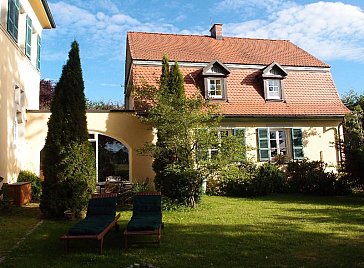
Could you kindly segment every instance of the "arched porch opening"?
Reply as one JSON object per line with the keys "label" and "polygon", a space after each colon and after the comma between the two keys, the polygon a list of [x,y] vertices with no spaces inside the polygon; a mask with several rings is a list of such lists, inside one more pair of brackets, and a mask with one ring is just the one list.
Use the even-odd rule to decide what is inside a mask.
{"label": "arched porch opening", "polygon": [[[105,134],[92,131],[89,131],[89,140],[91,143],[95,153],[96,171],[96,177],[95,179],[97,184],[102,183],[107,180],[130,181],[130,167],[129,162],[130,160],[128,147],[118,140]],[[43,180],[44,156],[44,146],[40,153],[40,175]]]}

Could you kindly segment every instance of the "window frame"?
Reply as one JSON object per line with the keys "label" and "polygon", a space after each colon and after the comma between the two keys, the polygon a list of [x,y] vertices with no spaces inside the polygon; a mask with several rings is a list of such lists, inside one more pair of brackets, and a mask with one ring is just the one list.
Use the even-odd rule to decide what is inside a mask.
{"label": "window frame", "polygon": [[27,14],[26,19],[26,23],[25,40],[25,53],[28,58],[31,59],[32,41],[32,35],[33,31],[32,26],[32,21],[31,19]]}
{"label": "window frame", "polygon": [[8,0],[7,22],[7,31],[14,40],[16,42],[18,42],[18,36],[19,18],[20,8],[20,4],[19,0]]}
{"label": "window frame", "polygon": [[[282,100],[282,81],[279,79],[266,79],[265,84],[266,82],[266,87],[265,85],[266,91],[266,100]],[[278,89],[276,90],[270,90],[271,88],[274,89]],[[269,85],[272,81],[273,85]],[[274,92],[276,94],[271,94]]]}
{"label": "window frame", "polygon": [[[286,70],[280,65],[276,62],[272,62],[269,66],[265,67],[262,71],[262,75],[264,91],[264,97],[266,101],[283,101],[285,100],[284,95],[284,86],[283,81],[286,77],[288,74]],[[275,88],[278,90],[276,91],[272,91],[268,90],[271,88]],[[277,83],[277,85],[270,86],[270,82],[274,83],[273,84]],[[274,94],[272,93],[275,92]]]}
{"label": "window frame", "polygon": [[[285,135],[286,155],[287,160],[293,159],[296,160],[300,160],[304,159],[304,151],[302,129],[298,128],[273,127],[271,128],[268,127],[264,128],[258,128],[257,131],[258,158],[259,162],[276,162],[280,151],[278,147],[279,143],[279,137],[277,134],[280,131],[284,131]],[[275,139],[277,146],[272,148],[271,144],[273,140],[270,134],[275,131],[276,133],[276,138]],[[277,149],[277,156],[272,156],[272,150],[273,148]]]}
{"label": "window frame", "polygon": [[41,65],[41,39],[40,35],[37,35],[37,52],[36,67],[38,71],[40,71]]}
{"label": "window frame", "polygon": [[[224,64],[217,60],[212,60],[207,66],[202,69],[202,75],[204,79],[204,81],[205,99],[216,100],[227,100],[227,77],[229,76],[230,72],[230,71]],[[219,95],[215,95],[217,94],[212,95],[210,89],[211,85],[211,81],[217,81],[220,80],[220,86],[221,94]],[[217,91],[215,87],[215,92]]]}
{"label": "window frame", "polygon": [[[269,145],[270,161],[274,161],[276,160],[278,155],[284,155],[289,158],[292,158],[292,152],[291,148],[290,143],[292,143],[292,138],[289,133],[290,133],[289,129],[285,128],[269,128],[268,133],[269,131]],[[284,133],[284,139],[285,147],[281,147],[280,144],[280,140],[281,140],[279,135],[280,131]],[[271,133],[275,133],[275,139],[271,138]],[[278,152],[275,154],[277,155],[273,156],[272,155],[274,149]],[[276,145],[276,147],[272,147],[272,142],[275,141]],[[285,148],[286,154],[282,154],[280,153],[284,151],[283,148]]]}
{"label": "window frame", "polygon": [[[207,80],[207,93],[209,98],[212,99],[223,99],[224,94],[224,79],[222,78],[212,77],[208,77]],[[215,88],[214,90],[215,94],[212,94],[213,91],[211,89],[212,81],[216,82],[215,83]],[[220,83],[220,94],[216,94],[217,91],[218,93],[217,84],[218,80]]]}

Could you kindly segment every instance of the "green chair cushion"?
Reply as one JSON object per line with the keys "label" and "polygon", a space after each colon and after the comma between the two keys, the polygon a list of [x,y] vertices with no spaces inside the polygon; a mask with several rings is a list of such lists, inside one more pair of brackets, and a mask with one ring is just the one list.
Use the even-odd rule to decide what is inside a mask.
{"label": "green chair cushion", "polygon": [[71,228],[70,229],[68,233],[70,235],[97,235],[101,233],[109,224],[113,222],[115,218],[115,214],[113,215],[107,215],[89,216],[75,225]]}
{"label": "green chair cushion", "polygon": [[116,197],[110,197],[106,198],[94,198],[89,200],[87,212],[87,217],[91,216],[104,215],[112,215],[114,218],[117,208],[117,201]]}
{"label": "green chair cushion", "polygon": [[160,217],[135,217],[133,216],[129,222],[127,226],[127,230],[130,231],[149,231],[159,229],[161,226],[162,222]]}

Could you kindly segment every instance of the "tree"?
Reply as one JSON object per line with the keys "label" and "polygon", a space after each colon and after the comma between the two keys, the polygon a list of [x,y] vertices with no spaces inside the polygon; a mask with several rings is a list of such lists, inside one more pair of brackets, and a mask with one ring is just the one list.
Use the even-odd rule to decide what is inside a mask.
{"label": "tree", "polygon": [[79,213],[87,204],[88,199],[95,188],[95,179],[96,175],[95,166],[95,156],[92,147],[88,140],[88,135],[86,117],[86,108],[84,92],[84,85],[80,60],[78,43],[74,41],[71,46],[67,63],[63,67],[62,74],[55,88],[55,94],[50,108],[51,114],[48,124],[48,130],[44,152],[44,177],[43,194],[41,200],[40,207],[43,213],[48,217],[54,218],[63,216],[63,212],[68,209],[72,209],[75,213]]}
{"label": "tree", "polygon": [[140,86],[135,88],[135,96],[138,101],[145,110],[146,114],[141,117],[142,121],[151,124],[157,131],[157,141],[155,145],[149,144],[143,149],[151,154],[154,158],[153,168],[156,174],[155,179],[156,188],[161,191],[163,195],[176,203],[192,206],[199,201],[201,190],[203,176],[207,174],[208,159],[200,160],[200,152],[207,152],[215,140],[210,132],[216,132],[216,126],[220,123],[221,117],[216,105],[212,105],[203,98],[200,92],[197,88],[193,96],[186,98],[184,86],[184,80],[177,62],[170,68],[167,56],[164,56],[162,62],[162,72],[159,83],[159,90],[144,83]]}
{"label": "tree", "polygon": [[39,108],[42,110],[49,110],[55,91],[55,85],[54,81],[42,79],[40,82],[40,86],[39,103]]}
{"label": "tree", "polygon": [[363,128],[364,122],[364,95],[358,95],[352,91],[347,94],[343,96],[343,101],[346,106],[352,111],[345,116],[344,125],[344,137],[343,146],[345,155],[345,159],[343,167],[344,171],[349,175],[349,178],[352,184],[357,187],[364,188],[364,178],[362,174],[364,174],[364,132]]}

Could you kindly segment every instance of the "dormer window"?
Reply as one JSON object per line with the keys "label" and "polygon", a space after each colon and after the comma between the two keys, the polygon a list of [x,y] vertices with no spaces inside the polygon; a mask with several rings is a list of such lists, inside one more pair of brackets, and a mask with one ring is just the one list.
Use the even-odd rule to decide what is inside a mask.
{"label": "dormer window", "polygon": [[206,99],[221,100],[227,100],[227,86],[226,77],[230,74],[230,70],[223,64],[217,60],[214,60],[205,67],[202,74],[204,77],[205,97]]}
{"label": "dormer window", "polygon": [[283,80],[288,74],[278,63],[274,62],[273,63],[266,67],[263,71],[262,78],[263,78],[264,86],[264,94],[265,98],[267,101],[272,100],[278,101],[284,99],[283,84]]}
{"label": "dormer window", "polygon": [[281,81],[282,80],[276,79],[267,79],[266,82],[267,85],[266,86],[268,90],[267,91],[266,99],[278,99],[276,100],[282,99]]}
{"label": "dormer window", "polygon": [[217,79],[213,78],[209,78],[207,79],[208,85],[208,94],[209,98],[216,99],[221,99],[223,98],[222,91],[223,87],[222,86],[222,79],[220,78]]}

